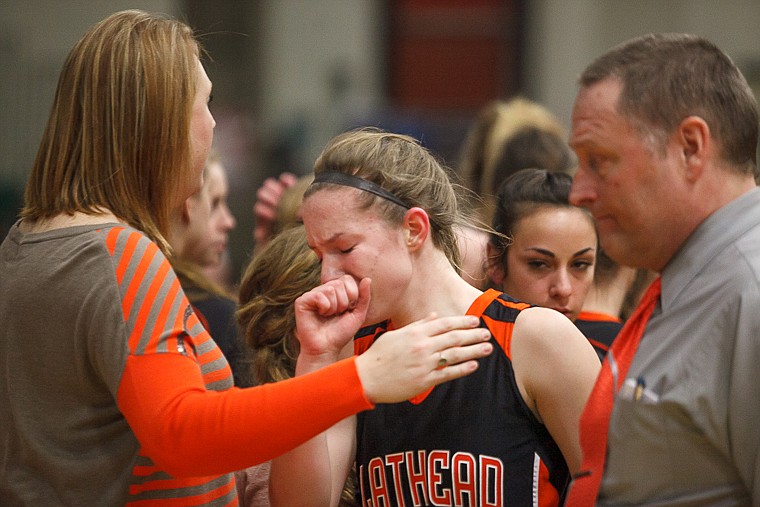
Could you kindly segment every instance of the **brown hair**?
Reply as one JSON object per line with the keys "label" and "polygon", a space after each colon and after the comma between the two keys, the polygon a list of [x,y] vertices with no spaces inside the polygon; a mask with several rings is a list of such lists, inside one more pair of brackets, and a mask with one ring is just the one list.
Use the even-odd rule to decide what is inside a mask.
{"label": "brown hair", "polygon": [[303,226],[295,226],[278,234],[252,259],[244,273],[239,291],[239,306],[236,317],[246,343],[253,350],[252,373],[256,383],[276,382],[294,376],[295,364],[299,351],[299,343],[295,335],[295,319],[293,303],[297,297],[320,284],[321,268],[319,259],[309,248]]}
{"label": "brown hair", "polygon": [[21,216],[33,220],[78,212],[90,214],[107,209],[120,219],[144,232],[167,253],[170,249],[165,237],[168,233],[173,191],[185,180],[190,157],[189,129],[192,104],[196,91],[197,64],[200,48],[190,28],[179,21],[137,10],[129,10],[114,14],[94,25],[71,50],[61,72],[52,108],[28,182]]}
{"label": "brown hair", "polygon": [[591,63],[582,74],[579,82],[582,87],[589,87],[608,78],[618,79],[622,85],[617,108],[620,113],[630,119],[642,135],[653,136],[653,147],[662,149],[669,134],[688,116],[697,115],[706,121],[714,138],[720,145],[722,157],[742,173],[752,174],[755,170],[758,135],[758,105],[746,80],[729,56],[712,43],[700,37],[687,34],[649,34],[625,42],[615,47]]}

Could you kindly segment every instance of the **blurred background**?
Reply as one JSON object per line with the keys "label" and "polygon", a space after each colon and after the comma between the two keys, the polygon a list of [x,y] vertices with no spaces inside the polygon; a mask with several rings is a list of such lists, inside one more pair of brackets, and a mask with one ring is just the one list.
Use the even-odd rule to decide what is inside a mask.
{"label": "blurred background", "polygon": [[205,64],[214,86],[212,110],[217,121],[215,144],[231,178],[231,207],[238,220],[230,248],[234,275],[252,252],[252,208],[256,190],[266,177],[289,171],[299,175],[309,171],[322,146],[335,134],[352,127],[369,125],[412,135],[454,168],[466,131],[479,109],[491,100],[523,96],[547,106],[568,128],[577,75],[593,58],[620,41],[648,32],[675,31],[697,33],[715,42],[737,61],[760,98],[760,0],[415,0],[86,0],[0,0],[0,167],[0,232],[13,223],[55,90],[58,73],[70,48],[88,27],[112,12],[132,7],[163,12],[186,21],[195,28],[209,54]]}

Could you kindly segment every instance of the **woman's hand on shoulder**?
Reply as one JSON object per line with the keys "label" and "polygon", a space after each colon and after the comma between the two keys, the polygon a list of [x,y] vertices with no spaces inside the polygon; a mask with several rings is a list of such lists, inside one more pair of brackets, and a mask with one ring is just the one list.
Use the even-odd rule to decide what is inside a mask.
{"label": "woman's hand on shoulder", "polygon": [[395,330],[385,333],[376,340],[369,349],[356,359],[357,370],[368,399],[375,403],[392,403],[407,400],[433,386],[474,372],[478,365],[476,359],[491,354],[493,347],[488,341],[491,335],[487,329],[478,327],[479,318],[471,316],[455,316],[438,318],[431,314],[426,318]]}

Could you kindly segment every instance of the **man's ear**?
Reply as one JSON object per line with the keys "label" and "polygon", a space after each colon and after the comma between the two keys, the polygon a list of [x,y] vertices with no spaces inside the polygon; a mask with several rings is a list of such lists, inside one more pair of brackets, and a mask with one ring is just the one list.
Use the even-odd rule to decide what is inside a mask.
{"label": "man's ear", "polygon": [[698,116],[690,116],[683,119],[676,130],[675,139],[678,144],[684,164],[686,178],[692,182],[696,181],[701,175],[703,171],[709,155],[709,151],[712,147],[712,141],[710,129],[705,120]]}
{"label": "man's ear", "polygon": [[499,288],[503,286],[504,279],[506,275],[503,263],[494,245],[489,241],[487,244],[486,273],[495,286],[499,287]]}
{"label": "man's ear", "polygon": [[421,208],[415,207],[408,210],[405,215],[403,221],[403,225],[407,247],[411,250],[415,250],[419,249],[430,234],[430,224],[428,214]]}

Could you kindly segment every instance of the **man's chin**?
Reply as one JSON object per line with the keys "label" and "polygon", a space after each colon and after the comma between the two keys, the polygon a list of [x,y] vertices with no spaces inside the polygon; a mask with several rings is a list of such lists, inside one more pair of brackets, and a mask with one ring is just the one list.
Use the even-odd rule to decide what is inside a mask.
{"label": "man's chin", "polygon": [[623,259],[627,258],[630,254],[630,249],[626,246],[627,244],[619,234],[609,233],[603,235],[600,230],[600,245],[605,254],[617,263],[623,263]]}

